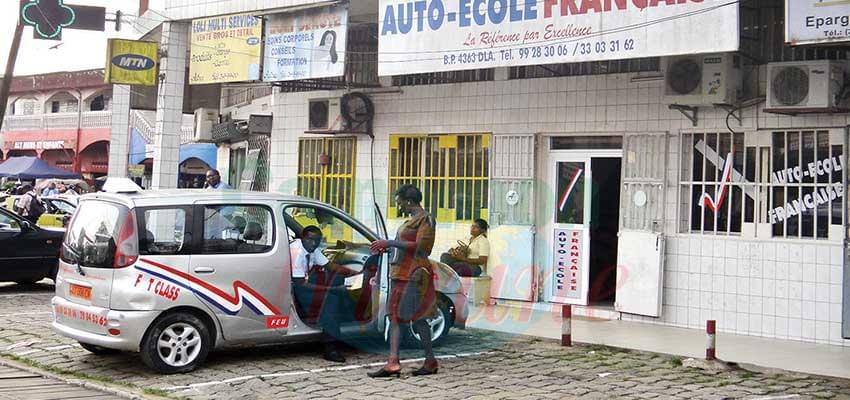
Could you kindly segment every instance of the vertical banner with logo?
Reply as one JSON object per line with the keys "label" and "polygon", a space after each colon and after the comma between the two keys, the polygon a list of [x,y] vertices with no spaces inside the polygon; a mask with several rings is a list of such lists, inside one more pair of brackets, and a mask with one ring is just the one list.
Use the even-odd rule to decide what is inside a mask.
{"label": "vertical banner with logo", "polygon": [[226,16],[200,19],[192,21],[191,35],[190,85],[260,80],[260,67],[262,22],[261,18],[248,14],[239,14]]}
{"label": "vertical banner with logo", "polygon": [[850,0],[786,0],[785,9],[786,42],[794,45],[816,43],[826,43],[850,41]]}
{"label": "vertical banner with logo", "polygon": [[575,229],[554,229],[554,247],[555,267],[554,272],[552,293],[554,298],[573,299],[582,299],[581,286],[581,278],[583,262],[583,231]]}
{"label": "vertical banner with logo", "polygon": [[263,81],[281,81],[344,76],[348,20],[348,10],[346,6],[330,6],[293,13],[269,16],[266,25],[265,52],[263,66]]}
{"label": "vertical banner with logo", "polygon": [[117,39],[109,39],[107,49],[107,61],[105,71],[105,82],[113,84],[124,84],[146,86],[156,86],[157,81],[158,47],[157,42],[152,42]]}

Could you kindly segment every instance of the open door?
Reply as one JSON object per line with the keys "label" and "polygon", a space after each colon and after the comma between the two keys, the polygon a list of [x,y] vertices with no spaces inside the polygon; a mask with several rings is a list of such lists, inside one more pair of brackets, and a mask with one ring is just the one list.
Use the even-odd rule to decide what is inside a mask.
{"label": "open door", "polygon": [[621,217],[617,257],[617,284],[615,309],[621,312],[656,317],[660,316],[662,304],[664,254],[664,240],[663,231],[666,187],[667,133],[650,134],[625,134],[623,142]]}
{"label": "open door", "polygon": [[591,215],[590,164],[590,156],[581,154],[561,154],[553,156],[552,182],[555,182],[555,203],[551,236],[553,247],[553,263],[552,276],[547,280],[551,286],[551,301],[561,303],[581,305],[587,305],[589,282],[590,219]]}

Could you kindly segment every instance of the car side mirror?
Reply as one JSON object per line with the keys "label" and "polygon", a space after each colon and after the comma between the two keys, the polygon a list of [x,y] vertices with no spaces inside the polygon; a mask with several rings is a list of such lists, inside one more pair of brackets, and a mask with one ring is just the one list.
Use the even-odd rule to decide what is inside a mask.
{"label": "car side mirror", "polygon": [[35,229],[33,224],[30,221],[24,220],[21,223],[21,231],[23,232],[27,232],[31,231]]}

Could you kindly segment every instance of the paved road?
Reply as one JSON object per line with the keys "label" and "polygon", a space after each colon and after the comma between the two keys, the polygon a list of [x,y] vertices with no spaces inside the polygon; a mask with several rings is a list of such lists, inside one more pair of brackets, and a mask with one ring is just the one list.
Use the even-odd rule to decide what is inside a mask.
{"label": "paved road", "polygon": [[[787,373],[760,373],[742,370],[712,372],[683,366],[680,358],[594,346],[561,347],[551,342],[479,330],[456,330],[439,352],[442,359],[439,375],[413,378],[408,372],[399,379],[369,379],[364,374],[386,359],[382,347],[361,343],[345,351],[349,361],[342,366],[319,359],[320,346],[281,346],[213,353],[202,368],[190,374],[161,376],[146,369],[136,354],[93,356],[72,342],[56,335],[48,328],[52,317],[49,305],[52,287],[43,283],[34,287],[0,286],[0,355],[73,376],[123,385],[130,390],[196,399],[222,399],[237,398],[256,399],[321,398],[360,399],[370,397],[406,399],[517,399],[614,398],[713,399],[736,398],[759,399],[831,398],[850,399],[850,381]],[[419,365],[421,352],[407,350],[402,353],[407,371]]]}
{"label": "paved road", "polygon": [[0,400],[118,400],[123,397],[63,382],[19,369],[0,365]]}

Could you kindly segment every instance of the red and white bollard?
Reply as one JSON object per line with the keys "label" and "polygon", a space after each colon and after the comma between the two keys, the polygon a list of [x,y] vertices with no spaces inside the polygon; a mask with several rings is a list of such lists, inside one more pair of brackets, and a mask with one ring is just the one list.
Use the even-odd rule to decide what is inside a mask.
{"label": "red and white bollard", "polygon": [[561,346],[571,346],[571,305],[562,305],[562,325]]}
{"label": "red and white bollard", "polygon": [[715,345],[716,347],[716,320],[708,320],[706,328],[707,336],[706,360],[711,361],[716,359]]}

